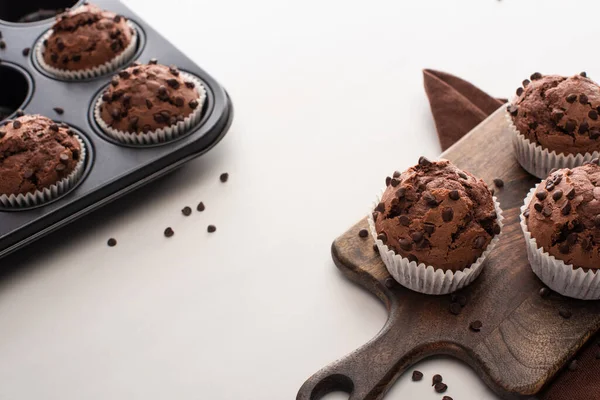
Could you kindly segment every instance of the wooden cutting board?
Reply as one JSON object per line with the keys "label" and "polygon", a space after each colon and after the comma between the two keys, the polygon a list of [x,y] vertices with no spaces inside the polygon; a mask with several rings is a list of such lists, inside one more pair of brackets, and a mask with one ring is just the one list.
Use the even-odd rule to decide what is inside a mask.
{"label": "wooden cutting board", "polygon": [[[410,291],[392,280],[378,254],[374,251],[372,237],[364,239],[358,236],[359,229],[368,228],[366,217],[333,242],[332,251],[334,262],[346,276],[380,298],[388,309],[389,319],[375,338],[354,352],[324,368],[307,380],[298,393],[297,400],[318,400],[329,392],[341,390],[350,393],[350,400],[369,400],[382,399],[398,377],[419,360],[432,355],[451,355],[469,364],[491,389],[504,399],[528,399],[536,394],[563,368],[590,337],[600,329],[600,301],[584,301],[569,299],[554,293],[543,299],[538,292],[543,285],[530,269],[519,223],[519,210],[527,193],[538,181],[523,170],[513,156],[510,137],[502,131],[503,109],[500,109],[440,156],[486,181],[492,188],[492,180],[498,177],[504,180],[504,188],[495,190],[505,217],[505,224],[499,244],[490,255],[483,273],[474,283],[457,294],[466,296],[467,303],[458,316],[449,311],[451,296],[429,296]],[[477,320],[483,323],[481,332],[469,330],[470,323]],[[559,315],[559,308],[573,312],[568,320]]]}

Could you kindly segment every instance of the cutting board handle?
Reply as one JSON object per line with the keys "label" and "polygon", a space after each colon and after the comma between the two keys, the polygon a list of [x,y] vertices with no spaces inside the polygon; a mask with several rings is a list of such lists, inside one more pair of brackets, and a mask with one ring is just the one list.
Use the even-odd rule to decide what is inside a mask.
{"label": "cutting board handle", "polygon": [[390,317],[384,327],[376,337],[359,349],[322,369],[307,380],[298,392],[297,400],[319,400],[329,393],[337,391],[342,391],[349,394],[349,400],[377,400],[382,399],[398,377],[417,361],[433,354],[436,347],[424,344],[416,348],[410,348],[410,341],[398,341],[398,332],[407,321],[402,321],[403,317],[399,312],[397,304],[391,304]]}

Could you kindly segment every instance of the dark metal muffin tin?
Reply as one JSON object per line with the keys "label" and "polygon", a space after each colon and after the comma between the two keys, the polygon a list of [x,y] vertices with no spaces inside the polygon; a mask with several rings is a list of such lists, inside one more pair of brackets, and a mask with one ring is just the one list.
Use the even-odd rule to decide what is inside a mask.
{"label": "dark metal muffin tin", "polygon": [[[58,8],[82,3],[68,0],[21,0],[17,2],[4,2],[0,7],[0,30],[7,47],[0,52],[0,114],[8,107],[23,109],[27,114],[41,114],[70,125],[78,131],[88,147],[88,158],[85,173],[77,185],[67,193],[51,202],[27,209],[12,209],[0,208],[0,257],[5,255],[143,185],[163,175],[211,149],[226,134],[233,116],[232,104],[225,90],[210,76],[117,0],[94,0],[94,4],[129,18],[138,30],[139,42],[135,60],[145,63],[152,58],[157,58],[161,64],[178,66],[181,70],[197,76],[205,84],[207,95],[202,122],[191,131],[174,141],[152,146],[129,146],[117,143],[101,132],[93,117],[93,104],[103,89],[107,87],[113,74],[83,81],[65,81],[54,79],[40,68],[35,60],[34,43],[53,25],[54,19],[28,23],[17,23],[12,20],[38,8],[51,8],[54,2]],[[63,115],[57,115],[53,107],[60,107],[65,110]],[[23,52],[24,48],[32,48],[27,56]]]}

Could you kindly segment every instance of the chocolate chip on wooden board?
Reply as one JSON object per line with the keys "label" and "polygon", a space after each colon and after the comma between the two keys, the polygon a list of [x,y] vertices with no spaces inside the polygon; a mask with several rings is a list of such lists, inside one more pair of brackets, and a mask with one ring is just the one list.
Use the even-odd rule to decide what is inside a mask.
{"label": "chocolate chip on wooden board", "polygon": [[197,207],[197,211],[201,212],[205,210],[205,206],[203,202],[200,202]]}
{"label": "chocolate chip on wooden board", "polygon": [[434,388],[437,393],[443,393],[447,391],[448,387],[445,383],[440,382],[440,383],[435,384]]}
{"label": "chocolate chip on wooden board", "polygon": [[477,320],[471,323],[469,327],[471,331],[476,332],[480,332],[482,328],[483,325],[481,321]]}
{"label": "chocolate chip on wooden board", "polygon": [[168,238],[172,237],[174,234],[173,228],[169,227],[164,230],[164,236]]}
{"label": "chocolate chip on wooden board", "polygon": [[423,373],[417,370],[414,370],[412,374],[412,381],[421,381],[423,378]]}
{"label": "chocolate chip on wooden board", "polygon": [[109,240],[108,238],[107,244],[109,247],[113,247],[116,246],[117,242],[116,239],[112,238],[110,238]]}
{"label": "chocolate chip on wooden board", "polygon": [[228,181],[229,175],[228,173],[222,173],[220,176],[220,181],[224,183]]}
{"label": "chocolate chip on wooden board", "polygon": [[451,303],[449,309],[450,312],[455,315],[459,315],[461,313],[462,307],[457,303]]}
{"label": "chocolate chip on wooden board", "polygon": [[443,382],[443,377],[441,375],[437,374],[435,374],[432,378],[432,386],[434,386],[439,383]]}
{"label": "chocolate chip on wooden board", "polygon": [[562,318],[566,319],[570,319],[572,316],[572,312],[564,308],[560,308],[559,310],[559,314]]}
{"label": "chocolate chip on wooden board", "polygon": [[367,229],[361,229],[358,234],[360,238],[366,238],[368,236],[368,232]]}
{"label": "chocolate chip on wooden board", "polygon": [[215,225],[209,225],[207,228],[207,232],[211,233],[215,232],[217,228],[216,227]]}
{"label": "chocolate chip on wooden board", "polygon": [[500,188],[504,187],[504,181],[502,179],[498,178],[494,178],[493,181],[494,185],[498,188]]}
{"label": "chocolate chip on wooden board", "polygon": [[184,216],[190,216],[192,214],[192,210],[189,206],[185,206],[181,211]]}
{"label": "chocolate chip on wooden board", "polygon": [[444,400],[453,400],[453,398],[449,396],[445,396],[441,399]]}

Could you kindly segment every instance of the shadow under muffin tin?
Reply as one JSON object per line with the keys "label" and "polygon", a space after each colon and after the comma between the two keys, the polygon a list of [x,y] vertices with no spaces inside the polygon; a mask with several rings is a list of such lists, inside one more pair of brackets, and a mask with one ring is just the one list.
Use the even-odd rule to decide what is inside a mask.
{"label": "shadow under muffin tin", "polygon": [[[92,2],[102,8],[128,18],[137,30],[138,40],[135,55],[123,68],[135,61],[146,63],[153,58],[166,65],[175,65],[182,71],[197,77],[205,87],[207,95],[201,120],[191,130],[174,140],[156,145],[131,146],[113,140],[100,129],[93,115],[95,101],[109,84],[115,72],[91,79],[70,81],[56,79],[41,68],[35,59],[34,48],[37,41],[53,26],[55,14],[65,8],[79,6],[83,1],[53,0],[23,0],[19,2],[3,2],[0,6],[0,31],[2,35],[0,47],[0,120],[14,118],[17,110],[22,109],[28,114],[40,114],[73,127],[85,142],[88,152],[85,170],[82,177],[73,188],[53,201],[29,208],[0,208],[0,257],[5,255],[133,190],[161,176],[209,150],[221,140],[226,133],[233,117],[232,104],[225,90],[208,74],[173,46],[120,2],[115,0],[99,0]],[[65,110],[60,115],[54,108]]]}

